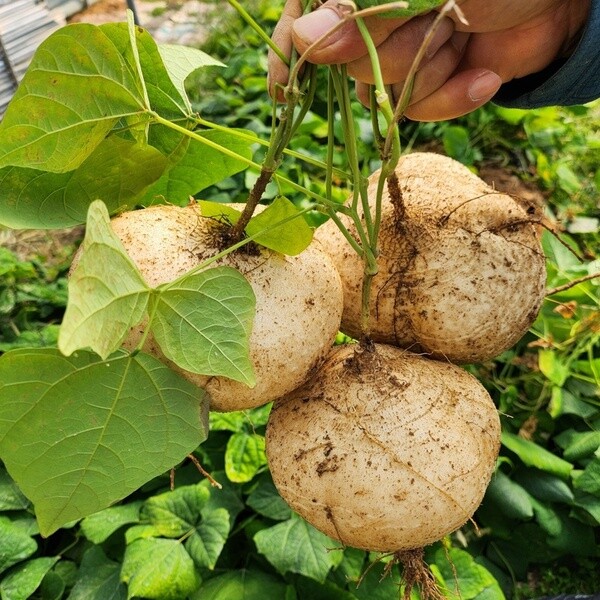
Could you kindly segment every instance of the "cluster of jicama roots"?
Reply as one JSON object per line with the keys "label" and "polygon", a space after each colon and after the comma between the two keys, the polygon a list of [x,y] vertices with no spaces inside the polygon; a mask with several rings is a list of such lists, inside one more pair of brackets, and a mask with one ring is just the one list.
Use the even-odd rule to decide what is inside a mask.
{"label": "cluster of jicama roots", "polygon": [[[544,296],[545,262],[530,207],[492,189],[462,165],[441,155],[415,153],[402,158],[397,168],[400,192],[383,198],[378,275],[374,277],[368,342],[331,348],[338,329],[351,336],[361,335],[362,260],[331,221],[317,230],[317,242],[297,257],[285,257],[263,249],[257,254],[233,253],[218,263],[236,266],[251,283],[257,298],[257,312],[251,339],[251,354],[258,384],[252,389],[221,377],[189,376],[209,391],[213,410],[243,410],[275,400],[266,434],[268,459],[275,484],[285,501],[309,522],[344,545],[383,552],[412,551],[440,539],[469,521],[480,502],[493,472],[499,447],[500,425],[495,405],[481,383],[456,364],[486,361],[511,346],[523,336],[535,318]],[[216,251],[215,221],[201,218],[194,207],[162,206],[120,216],[113,223],[129,254],[152,286],[176,278]],[[146,349],[160,356],[160,351],[150,338]],[[368,188],[374,200],[377,173]],[[343,223],[355,234],[349,219]]]}

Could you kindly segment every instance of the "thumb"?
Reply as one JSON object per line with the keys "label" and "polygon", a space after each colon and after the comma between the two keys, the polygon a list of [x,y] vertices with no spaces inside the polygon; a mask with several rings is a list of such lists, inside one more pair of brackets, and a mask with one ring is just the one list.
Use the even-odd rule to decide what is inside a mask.
{"label": "thumb", "polygon": [[[350,62],[365,55],[367,50],[360,33],[354,21],[349,21],[325,37],[316,47],[312,49],[308,58],[311,62],[321,64],[337,64]],[[299,52],[303,53],[315,42],[341,23],[348,10],[337,0],[328,0],[316,10],[301,17],[294,22],[292,34],[294,43]],[[406,19],[388,18],[381,18],[377,16],[365,18],[365,23],[376,45],[378,45],[388,37],[390,33],[406,21]]]}

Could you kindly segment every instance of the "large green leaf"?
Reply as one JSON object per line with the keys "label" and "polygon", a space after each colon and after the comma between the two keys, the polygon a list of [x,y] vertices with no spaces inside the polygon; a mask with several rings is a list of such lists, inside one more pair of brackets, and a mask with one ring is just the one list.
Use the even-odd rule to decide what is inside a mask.
{"label": "large green leaf", "polygon": [[0,583],[0,595],[3,600],[26,600],[32,596],[35,591],[40,585],[44,577],[56,563],[59,557],[40,557],[19,565],[4,577]]}
{"label": "large green leaf", "polygon": [[343,557],[343,551],[338,549],[340,545],[313,527],[293,512],[291,519],[260,531],[254,536],[254,540],[260,553],[282,574],[290,572],[301,574],[321,582],[325,581],[329,570],[339,564]]}
{"label": "large green leaf", "polygon": [[37,542],[17,524],[13,523],[8,517],[0,516],[0,574],[13,565],[31,556],[37,549]]}
{"label": "large green leaf", "polygon": [[[197,140],[192,140],[188,137],[181,135],[180,146],[176,148],[180,151],[185,143],[185,151],[176,163],[153,185],[146,192],[144,198],[144,204],[153,204],[166,201],[181,205],[188,204],[190,196],[195,195],[206,188],[241,171],[247,167],[247,161],[252,155],[252,141],[241,138],[233,133],[218,131],[206,131],[197,133],[200,137],[220,146],[241,157],[237,159]],[[164,144],[163,139],[154,142]]]}
{"label": "large green leaf", "polygon": [[158,538],[136,540],[126,548],[120,579],[128,585],[128,598],[139,597],[158,600],[183,600],[197,589],[200,583],[200,578],[194,566],[192,559],[178,540]]}
{"label": "large green leaf", "polygon": [[556,456],[547,450],[531,441],[525,439],[514,434],[503,432],[501,439],[503,445],[508,449],[515,453],[522,460],[525,465],[530,466],[566,479],[570,474],[573,468],[572,464]]}
{"label": "large green leaf", "polygon": [[13,350],[0,357],[0,457],[23,492],[34,503],[41,533],[47,536],[66,523],[104,509],[179,462],[205,439],[207,432],[207,401],[203,392],[151,357],[140,353],[135,356],[116,356],[104,362],[91,353],[80,351],[67,358],[54,349]]}
{"label": "large green leaf", "polygon": [[52,228],[67,228],[84,222],[90,204],[97,199],[103,200],[111,213],[133,207],[148,186],[158,179],[167,166],[167,160],[159,151],[150,146],[143,146],[116,136],[110,136],[100,143],[92,153],[74,170],[67,173],[54,173],[23,167],[6,167],[0,171],[0,223],[11,228],[47,229]]}
{"label": "large green leaf", "polygon": [[[408,0],[406,3],[408,7],[391,10],[382,14],[385,17],[411,17],[421,13],[426,12],[442,5],[447,1],[445,0]],[[382,6],[390,3],[390,0],[356,0],[357,6],[362,9],[374,6]]]}
{"label": "large green leaf", "polygon": [[92,546],[83,556],[77,579],[74,586],[69,595],[69,600],[125,600],[127,596],[126,587],[120,582],[120,573],[121,565],[107,558],[100,546]]}
{"label": "large green leaf", "polygon": [[154,317],[151,325],[152,331],[164,354],[182,368],[190,372],[208,375],[221,375],[253,386],[255,382],[253,367],[249,354],[249,341],[255,313],[255,295],[250,285],[240,272],[230,267],[215,267],[196,273],[192,273],[160,288],[159,293],[152,298],[150,312]]}
{"label": "large green leaf", "polygon": [[86,234],[83,244],[83,251],[69,281],[69,299],[58,341],[58,348],[67,356],[80,349],[89,348],[105,359],[119,348],[132,326],[141,321],[146,309],[150,295],[150,290],[136,267],[127,254],[120,240],[112,230],[107,209],[101,201],[94,201],[89,207]]}
{"label": "large green leaf", "polygon": [[120,119],[142,116],[148,109],[139,77],[122,55],[111,35],[119,29],[80,23],[64,27],[49,36],[39,47],[0,124],[0,167],[11,166],[31,167],[47,171],[66,172],[77,168],[100,143]]}

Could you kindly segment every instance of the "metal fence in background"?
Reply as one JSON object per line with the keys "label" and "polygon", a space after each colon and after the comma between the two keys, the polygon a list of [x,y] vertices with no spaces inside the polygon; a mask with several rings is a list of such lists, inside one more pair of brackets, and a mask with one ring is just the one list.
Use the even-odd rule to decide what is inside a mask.
{"label": "metal fence in background", "polygon": [[6,108],[27,68],[35,51],[41,42],[54,31],[64,24],[67,18],[92,4],[97,0],[0,0],[0,120]]}

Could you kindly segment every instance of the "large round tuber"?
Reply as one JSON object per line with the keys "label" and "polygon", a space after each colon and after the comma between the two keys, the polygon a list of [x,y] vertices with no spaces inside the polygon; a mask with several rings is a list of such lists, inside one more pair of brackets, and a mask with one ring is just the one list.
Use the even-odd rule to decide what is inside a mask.
{"label": "large round tuber", "polygon": [[[382,205],[382,223],[379,241],[378,273],[373,280],[369,334],[374,341],[396,345],[457,363],[479,362],[496,356],[516,343],[526,332],[536,317],[545,293],[545,262],[535,221],[536,207],[526,206],[510,196],[495,191],[463,165],[445,156],[429,153],[412,153],[401,158],[396,170],[399,184],[392,198],[386,185]],[[342,331],[354,337],[361,337],[361,300],[363,276],[363,262],[330,220],[317,230],[317,236],[334,260],[342,279],[344,290],[344,309]],[[371,208],[375,205],[378,171],[369,178],[368,194]],[[340,216],[354,238],[357,233],[348,218]]]}
{"label": "large round tuber", "polygon": [[[253,388],[222,376],[212,377],[190,373],[173,366],[192,382],[206,389],[211,399],[211,409],[221,411],[243,410],[262,405],[289,392],[302,383],[328,352],[339,329],[343,301],[339,276],[331,260],[315,242],[298,256],[287,256],[262,248],[256,248],[251,252],[237,251],[213,264],[231,266],[239,270],[249,282],[256,297],[256,313],[250,339],[250,356],[253,363],[257,382]],[[149,285],[153,287],[176,279],[222,249],[223,224],[213,218],[202,218],[196,205],[181,207],[165,205],[124,213],[112,220],[112,228]],[[129,349],[136,346],[145,327],[143,323],[133,329],[125,344]],[[151,334],[146,341],[144,350],[166,361]]]}
{"label": "large round tuber", "polygon": [[375,349],[356,353],[358,345],[336,347],[309,382],[274,404],[266,431],[267,457],[275,485],[288,504],[315,527],[345,545],[373,551],[391,552],[422,547],[457,529],[470,519],[481,501],[494,469],[500,443],[500,424],[496,409],[488,393],[475,378],[457,366],[424,358],[393,346],[375,345]]}

